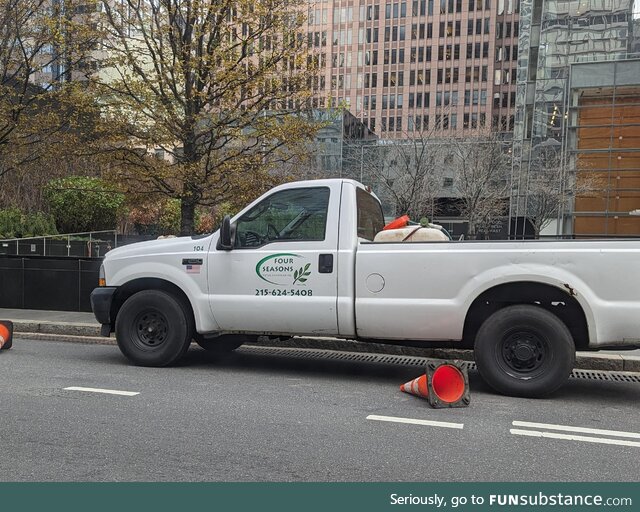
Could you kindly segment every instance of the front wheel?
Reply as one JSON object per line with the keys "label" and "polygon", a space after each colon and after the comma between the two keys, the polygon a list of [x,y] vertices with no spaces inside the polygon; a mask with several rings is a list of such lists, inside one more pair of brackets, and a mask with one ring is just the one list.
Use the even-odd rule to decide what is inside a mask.
{"label": "front wheel", "polygon": [[116,337],[118,345],[123,354],[132,362],[137,365],[158,367],[170,365],[179,360],[188,349],[194,329],[192,316],[185,306],[174,296],[166,292],[158,290],[144,290],[133,295],[126,300],[119,311],[116,321]]}
{"label": "front wheel", "polygon": [[474,347],[475,359],[480,375],[494,390],[506,395],[526,397],[543,397],[555,391],[567,381],[575,363],[575,346],[572,336],[567,327],[557,316],[539,307],[530,305],[513,305],[499,310],[490,316],[482,325],[478,331]]}

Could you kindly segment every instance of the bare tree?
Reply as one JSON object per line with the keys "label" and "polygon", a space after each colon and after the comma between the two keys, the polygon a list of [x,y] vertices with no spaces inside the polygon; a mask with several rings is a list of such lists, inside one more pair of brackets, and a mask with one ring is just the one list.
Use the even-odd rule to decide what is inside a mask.
{"label": "bare tree", "polygon": [[43,209],[42,189],[50,179],[74,173],[87,174],[87,169],[95,169],[94,161],[89,165],[86,159],[78,155],[87,136],[91,136],[93,120],[98,112],[84,86],[71,80],[74,71],[74,79],[80,78],[93,50],[97,35],[89,22],[92,15],[87,9],[90,3],[85,0],[67,0],[56,2],[49,0],[0,0],[0,205],[13,206],[26,211]]}
{"label": "bare tree", "polygon": [[357,173],[359,164],[361,178],[374,184],[382,197],[394,205],[396,215],[408,214],[412,219],[417,220],[427,216],[431,221],[438,213],[437,200],[441,191],[444,174],[443,160],[445,153],[440,130],[421,127],[410,133],[405,133],[406,139],[374,144],[352,143],[350,147],[350,160],[357,162],[352,167],[352,172]]}
{"label": "bare tree", "polygon": [[[106,59],[97,81],[105,106],[105,114],[112,127],[117,126],[121,135],[110,140],[115,155],[125,167],[115,168],[115,177],[129,189],[164,195],[181,201],[181,234],[192,233],[196,205],[212,206],[232,198],[256,196],[277,179],[270,171],[274,165],[292,159],[315,132],[315,123],[302,113],[316,72],[307,48],[306,34],[302,32],[305,10],[300,0],[122,0],[116,3],[103,0]],[[155,150],[164,153],[164,158],[148,158]]]}
{"label": "bare tree", "polygon": [[33,81],[33,77],[42,69],[44,57],[42,53],[44,46],[52,40],[46,30],[48,17],[42,14],[47,8],[46,0],[0,0],[0,166],[0,174],[4,174],[13,169],[15,161],[9,158],[10,154],[9,148],[25,136],[20,130],[25,128],[21,123],[25,116],[36,113],[38,101],[47,91],[45,87],[37,86]]}
{"label": "bare tree", "polygon": [[504,216],[508,201],[508,178],[511,167],[511,159],[507,150],[508,146],[494,135],[487,135],[469,139],[452,139],[449,147],[453,156],[454,178],[454,188],[459,197],[461,215],[468,220],[468,238],[477,238],[480,232],[486,232],[492,221]]}
{"label": "bare tree", "polygon": [[535,237],[539,238],[541,231],[554,220],[560,218],[563,212],[568,210],[576,196],[591,196],[595,193],[602,190],[606,185],[601,178],[584,167],[584,163],[578,168],[577,162],[566,159],[557,145],[547,144],[536,149],[535,156],[530,166],[525,199],[527,216],[533,227]]}

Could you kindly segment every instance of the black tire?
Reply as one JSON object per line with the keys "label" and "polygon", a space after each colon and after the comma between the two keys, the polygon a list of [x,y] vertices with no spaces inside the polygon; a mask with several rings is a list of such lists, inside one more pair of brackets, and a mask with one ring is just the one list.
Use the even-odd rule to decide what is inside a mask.
{"label": "black tire", "polygon": [[256,337],[245,335],[225,335],[209,338],[199,335],[195,335],[194,339],[199,346],[211,353],[220,355],[228,353],[238,348],[245,343],[255,340]]}
{"label": "black tire", "polygon": [[194,332],[193,321],[191,313],[181,301],[172,294],[158,290],[144,290],[133,295],[124,302],[117,316],[115,333],[118,345],[123,354],[133,363],[140,366],[162,367],[170,365],[178,361],[186,352],[190,344]]}
{"label": "black tire", "polygon": [[575,347],[573,339],[566,325],[554,314],[540,307],[531,305],[514,305],[499,310],[491,315],[482,325],[477,333],[474,348],[475,358],[478,370],[483,379],[495,390],[504,395],[526,397],[541,397],[551,394],[567,381],[575,363]]}

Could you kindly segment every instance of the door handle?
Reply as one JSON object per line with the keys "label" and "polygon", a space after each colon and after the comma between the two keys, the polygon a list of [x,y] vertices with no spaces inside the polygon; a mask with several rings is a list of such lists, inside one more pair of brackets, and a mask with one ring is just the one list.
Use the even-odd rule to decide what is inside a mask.
{"label": "door handle", "polygon": [[318,273],[333,273],[333,254],[320,254],[319,258]]}

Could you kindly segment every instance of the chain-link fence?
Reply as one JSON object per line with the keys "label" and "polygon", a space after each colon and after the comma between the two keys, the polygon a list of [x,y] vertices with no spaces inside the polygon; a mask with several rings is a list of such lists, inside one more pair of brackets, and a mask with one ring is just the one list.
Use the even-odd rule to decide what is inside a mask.
{"label": "chain-link fence", "polygon": [[111,229],[110,231],[98,231],[23,238],[0,240],[0,255],[45,256],[95,257],[102,257],[110,250],[122,244],[116,231]]}

